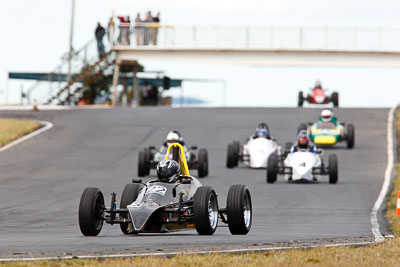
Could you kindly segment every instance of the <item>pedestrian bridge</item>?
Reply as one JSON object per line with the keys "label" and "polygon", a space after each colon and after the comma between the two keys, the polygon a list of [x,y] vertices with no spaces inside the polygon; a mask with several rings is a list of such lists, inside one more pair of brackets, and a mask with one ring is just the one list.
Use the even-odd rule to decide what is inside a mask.
{"label": "pedestrian bridge", "polygon": [[131,31],[121,31],[121,33],[131,32],[130,36],[119,36],[118,41],[112,48],[116,53],[116,62],[140,60],[183,61],[210,63],[244,64],[258,66],[313,66],[400,67],[400,28],[332,26],[268,26],[264,27],[228,26],[173,26],[153,24],[136,24]]}

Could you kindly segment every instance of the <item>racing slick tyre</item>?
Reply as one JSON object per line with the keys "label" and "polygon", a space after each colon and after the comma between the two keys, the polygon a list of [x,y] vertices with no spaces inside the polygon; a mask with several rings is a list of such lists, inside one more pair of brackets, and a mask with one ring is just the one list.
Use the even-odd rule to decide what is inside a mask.
{"label": "racing slick tyre", "polygon": [[348,149],[352,149],[354,147],[355,139],[355,128],[353,124],[348,124],[346,128],[346,139],[347,147]]}
{"label": "racing slick tyre", "polygon": [[336,184],[338,180],[338,167],[337,156],[333,154],[334,155],[330,155],[328,161],[329,159],[329,183],[332,184]]}
{"label": "racing slick tyre", "polygon": [[240,142],[238,141],[233,141],[233,143],[235,146],[235,151],[236,157],[235,166],[238,166],[238,160],[239,162],[238,158],[239,158],[238,156],[240,152]]}
{"label": "racing slick tyre", "polygon": [[333,92],[331,96],[331,100],[333,103],[334,107],[339,107],[339,94],[337,92]]}
{"label": "racing slick tyre", "polygon": [[290,152],[293,145],[293,144],[292,142],[288,142],[285,144],[284,157],[286,158]]}
{"label": "racing slick tyre", "polygon": [[237,149],[235,144],[228,144],[227,155],[227,159],[226,164],[227,168],[232,168],[236,166],[237,166],[237,160],[238,162],[237,156],[238,158],[237,152],[236,154]]}
{"label": "racing slick tyre", "polygon": [[298,128],[297,134],[301,131],[305,130],[306,132],[307,130],[307,124],[303,123],[302,122]]}
{"label": "racing slick tyre", "polygon": [[227,210],[228,226],[231,234],[236,235],[246,235],[249,231],[251,227],[252,221],[252,205],[250,193],[247,187],[244,185],[237,184],[239,185],[232,185],[229,189],[227,199]]}
{"label": "racing slick tyre", "polygon": [[100,232],[102,228],[103,224],[102,214],[104,207],[104,198],[102,192],[98,188],[88,187],[83,192],[80,200],[79,209],[79,213],[78,217],[80,229],[84,236],[97,236]]}
{"label": "racing slick tyre", "polygon": [[[120,204],[120,209],[126,209],[128,205],[129,205],[134,202],[137,198],[140,191],[143,187],[143,185],[141,184],[132,183],[130,184],[126,184],[126,185],[123,190],[121,197]],[[120,223],[120,228],[123,233],[126,234],[134,233],[134,232],[129,232],[129,227],[131,227],[132,231],[133,231],[133,227],[132,223]],[[127,219],[129,218],[127,213],[121,213],[118,217]]]}
{"label": "racing slick tyre", "polygon": [[278,156],[275,154],[271,154],[268,159],[267,166],[267,175],[266,179],[267,183],[273,183],[277,180],[278,168]]}
{"label": "racing slick tyre", "polygon": [[139,150],[138,165],[138,175],[139,177],[143,177],[147,175],[148,166],[147,162],[148,154],[147,156],[145,150],[141,150],[140,152]]}
{"label": "racing slick tyre", "polygon": [[303,105],[304,99],[303,92],[300,91],[298,94],[298,107],[302,107]]}
{"label": "racing slick tyre", "polygon": [[206,177],[208,173],[208,159],[207,150],[205,149],[200,149],[198,153],[198,177],[201,178]]}
{"label": "racing slick tyre", "polygon": [[193,200],[193,206],[194,222],[196,230],[199,235],[212,235],[215,231],[217,227],[218,223],[218,208],[217,197],[215,191],[211,187],[207,186],[204,186],[197,188]]}
{"label": "racing slick tyre", "polygon": [[152,158],[152,154],[150,150],[151,149],[145,148],[143,150],[146,156],[146,175],[149,175],[150,173],[150,168],[149,164]]}

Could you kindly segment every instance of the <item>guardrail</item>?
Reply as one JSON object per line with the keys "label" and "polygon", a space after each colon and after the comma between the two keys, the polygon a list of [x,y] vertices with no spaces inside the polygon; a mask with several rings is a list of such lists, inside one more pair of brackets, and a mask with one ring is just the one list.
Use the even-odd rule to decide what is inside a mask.
{"label": "guardrail", "polygon": [[140,23],[138,24],[121,24],[119,28],[118,36],[115,40],[115,45],[138,47],[179,48],[236,48],[259,49],[334,50],[347,50],[396,51],[400,50],[400,28],[364,27],[334,26],[284,26],[280,25],[262,26],[180,26],[162,25],[154,23]]}

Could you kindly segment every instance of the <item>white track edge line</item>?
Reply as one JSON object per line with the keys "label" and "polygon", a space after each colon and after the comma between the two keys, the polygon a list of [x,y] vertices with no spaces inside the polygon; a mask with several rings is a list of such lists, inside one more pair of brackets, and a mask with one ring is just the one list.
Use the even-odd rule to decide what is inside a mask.
{"label": "white track edge line", "polygon": [[40,128],[39,129],[32,132],[19,138],[4,146],[0,148],[0,152],[6,151],[7,150],[23,142],[40,134],[52,128],[53,126],[52,122],[36,120],[36,122],[37,122],[44,126]]}
{"label": "white track edge line", "polygon": [[84,259],[95,259],[118,258],[123,258],[146,257],[168,256],[187,255],[198,255],[218,253],[236,253],[259,252],[263,252],[284,250],[297,249],[325,248],[345,246],[364,246],[376,243],[368,240],[364,242],[344,243],[331,244],[325,245],[303,245],[293,246],[271,247],[256,248],[234,249],[220,250],[198,251],[176,252],[171,252],[143,253],[117,254],[105,255],[94,255],[72,256],[49,257],[27,258],[8,258],[0,259],[0,262],[32,261],[55,260],[61,260]]}
{"label": "white track edge line", "polygon": [[384,241],[384,238],[380,231],[380,228],[377,214],[383,203],[389,189],[392,175],[393,168],[394,164],[393,163],[394,159],[393,150],[393,125],[394,113],[397,108],[391,108],[388,113],[387,128],[387,166],[385,172],[384,181],[379,195],[370,213],[371,217],[371,230],[375,238],[375,242],[380,242]]}

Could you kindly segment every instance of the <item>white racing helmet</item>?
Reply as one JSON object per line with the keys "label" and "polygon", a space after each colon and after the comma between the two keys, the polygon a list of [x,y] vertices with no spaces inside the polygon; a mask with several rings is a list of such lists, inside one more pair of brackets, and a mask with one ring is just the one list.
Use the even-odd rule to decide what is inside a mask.
{"label": "white racing helmet", "polygon": [[181,136],[175,131],[170,131],[167,135],[166,140],[168,144],[176,143],[180,143],[181,139]]}
{"label": "white racing helmet", "polygon": [[331,120],[333,116],[333,112],[329,109],[324,109],[321,113],[321,115],[320,115],[322,119],[323,122],[327,122],[331,121]]}

